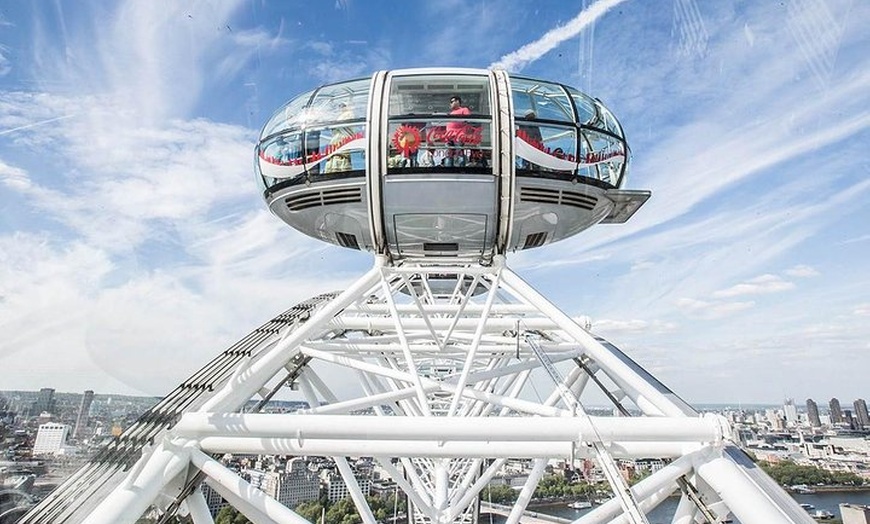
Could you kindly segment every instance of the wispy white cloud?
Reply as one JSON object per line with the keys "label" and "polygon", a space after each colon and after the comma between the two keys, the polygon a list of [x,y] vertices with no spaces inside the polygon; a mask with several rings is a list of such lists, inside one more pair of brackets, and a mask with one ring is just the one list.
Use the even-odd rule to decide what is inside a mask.
{"label": "wispy white cloud", "polygon": [[593,321],[593,326],[596,331],[606,334],[628,333],[628,332],[654,334],[667,333],[672,332],[678,329],[678,324],[674,322],[656,320],[652,321],[637,319],[626,320],[612,319],[597,319]]}
{"label": "wispy white cloud", "polygon": [[63,189],[41,185],[17,170],[6,177],[48,216],[52,216],[98,245],[108,249],[128,249],[141,244],[165,227],[175,227],[162,221],[171,220],[186,220],[207,212],[217,203],[228,205],[249,195],[245,188],[250,178],[248,174],[250,149],[246,130],[199,121],[177,122],[165,129],[100,127],[96,122],[111,120],[106,114],[105,119],[97,118],[54,128],[59,135],[70,137],[65,153],[72,161],[70,168],[78,168],[77,182]]}
{"label": "wispy white cloud", "polygon": [[[164,393],[230,343],[277,312],[316,293],[344,287],[352,276],[339,267],[344,258],[322,243],[289,230],[263,208],[250,173],[253,130],[203,119],[181,118],[198,102],[205,79],[233,75],[256,47],[285,45],[263,32],[219,30],[232,6],[228,4],[212,12],[168,10],[165,14],[141,5],[120,5],[113,23],[105,24],[90,43],[70,28],[67,44],[72,55],[97,57],[86,64],[47,52],[37,73],[45,75],[51,63],[68,88],[63,94],[0,91],[0,129],[4,138],[22,150],[40,151],[40,162],[20,164],[5,156],[0,162],[0,198],[11,197],[41,218],[32,233],[0,234],[0,324],[9,335],[0,344],[3,369],[15,369],[20,384],[43,385],[40,378],[64,370],[49,386],[73,390],[84,386],[125,392]],[[181,32],[193,38],[191,48],[175,54],[178,30],[188,24],[200,26]],[[137,27],[147,20],[158,28],[137,28],[128,35],[121,29],[135,18]],[[159,28],[170,29],[168,41],[155,42]],[[229,63],[216,51],[230,44]],[[139,89],[156,89],[146,97],[134,96]],[[52,47],[48,34],[36,46]],[[33,366],[32,358],[53,365]],[[192,70],[175,77],[177,67]],[[169,100],[170,91],[183,100]]]}
{"label": "wispy white cloud", "polygon": [[599,0],[582,11],[574,18],[565,24],[549,31],[540,38],[521,47],[516,51],[509,53],[490,65],[489,68],[499,68],[514,72],[521,70],[528,64],[538,59],[565,41],[575,37],[584,29],[592,24],[614,7],[620,4],[625,0]]}
{"label": "wispy white cloud", "polygon": [[745,295],[753,295],[775,293],[792,290],[796,286],[791,282],[785,281],[779,276],[770,274],[766,274],[751,279],[747,281],[725,289],[719,290],[713,293],[712,296],[718,298],[728,298]]}
{"label": "wispy white cloud", "polygon": [[784,273],[789,276],[800,278],[805,278],[819,276],[820,274],[816,269],[810,266],[804,265],[798,265],[788,269]]}
{"label": "wispy white cloud", "polygon": [[0,181],[11,190],[18,191],[27,191],[31,186],[31,182],[25,171],[19,168],[5,164],[1,159],[0,162]]}
{"label": "wispy white cloud", "polygon": [[751,301],[737,302],[716,302],[706,301],[688,298],[682,298],[677,300],[675,305],[685,314],[692,318],[706,319],[710,320],[723,318],[744,310],[754,307],[755,303]]}
{"label": "wispy white cloud", "polygon": [[199,64],[220,60],[229,55],[237,57],[253,53],[253,48],[238,45],[239,36],[227,29],[231,15],[244,3],[239,0],[209,6],[196,4],[121,2],[104,10],[100,7],[83,4],[76,14],[78,20],[90,18],[91,27],[80,25],[65,27],[61,33],[62,42],[58,46],[55,31],[38,20],[33,44],[35,69],[33,73],[39,83],[50,85],[62,83],[67,90],[79,95],[111,96],[134,113],[137,122],[156,123],[164,119],[188,116],[199,97],[205,81],[218,68],[202,68]]}
{"label": "wispy white cloud", "polygon": [[0,77],[7,75],[12,69],[12,65],[6,56],[5,56],[8,51],[5,46],[0,45]]}
{"label": "wispy white cloud", "polygon": [[630,271],[634,272],[635,271],[640,271],[648,269],[655,267],[655,263],[650,260],[639,260],[631,264]]}
{"label": "wispy white cloud", "polygon": [[862,235],[842,241],[841,243],[844,244],[849,244],[865,242],[869,240],[870,240],[870,234],[866,234],[868,235]]}
{"label": "wispy white cloud", "polygon": [[54,245],[51,236],[20,233],[0,237],[0,325],[7,335],[0,343],[0,355],[7,356],[13,353],[26,350],[32,344],[55,339],[81,319],[89,308],[88,304],[102,280],[113,268],[113,264],[105,254],[81,242],[75,242],[69,245]]}
{"label": "wispy white cloud", "polygon": [[310,64],[307,73],[322,83],[332,83],[371,74],[375,70],[388,68],[391,60],[391,50],[381,47],[366,47],[361,49],[345,48],[338,52],[333,52],[324,58]]}
{"label": "wispy white cloud", "polygon": [[22,125],[8,129],[0,130],[0,135],[10,134],[28,129],[35,127],[52,123],[65,119],[74,117],[76,115],[66,115],[57,117],[39,121],[28,124]]}
{"label": "wispy white cloud", "polygon": [[292,42],[284,38],[279,34],[273,34],[260,28],[249,30],[236,30],[228,32],[227,38],[232,41],[232,45],[226,45],[227,49],[217,63],[210,82],[221,82],[228,81],[236,77],[259,53],[264,52],[272,53],[286,51],[290,48]]}
{"label": "wispy white cloud", "polygon": [[856,307],[853,312],[853,315],[863,317],[870,316],[870,303],[864,303],[866,304],[861,304]]}

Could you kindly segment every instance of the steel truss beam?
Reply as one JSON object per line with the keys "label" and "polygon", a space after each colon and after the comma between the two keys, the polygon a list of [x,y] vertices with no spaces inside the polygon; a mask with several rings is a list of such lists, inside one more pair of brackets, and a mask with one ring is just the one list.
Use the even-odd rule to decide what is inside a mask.
{"label": "steel truss beam", "polygon": [[[721,416],[702,416],[613,345],[596,336],[554,306],[504,265],[504,258],[498,255],[489,267],[445,261],[439,263],[407,261],[395,267],[378,257],[372,270],[293,329],[284,329],[238,364],[224,384],[186,412],[141,459],[126,479],[89,516],[90,523],[133,523],[148,509],[187,508],[199,522],[209,522],[203,514],[204,499],[184,481],[202,478],[254,522],[305,522],[299,515],[259,491],[211,457],[225,453],[327,456],[333,459],[364,522],[375,521],[355,477],[352,460],[370,456],[407,496],[414,523],[476,522],[480,493],[500,472],[508,459],[528,460],[528,477],[507,522],[518,522],[548,464],[589,457],[615,469],[615,459],[660,458],[666,465],[621,495],[577,520],[577,524],[613,522],[645,523],[648,512],[677,490],[683,494],[674,523],[714,518],[718,523],[734,515],[745,524],[811,524],[809,516],[731,445],[731,428]],[[291,414],[254,414],[241,412],[255,395],[264,402],[287,390],[290,385],[304,396],[310,407]],[[604,402],[619,416],[603,416],[589,406]],[[627,488],[614,480],[613,491]]]}

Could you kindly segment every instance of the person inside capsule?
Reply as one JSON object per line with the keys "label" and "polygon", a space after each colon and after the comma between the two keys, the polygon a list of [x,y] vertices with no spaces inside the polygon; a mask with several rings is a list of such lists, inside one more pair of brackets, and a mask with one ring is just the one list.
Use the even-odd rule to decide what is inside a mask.
{"label": "person inside capsule", "polygon": [[[346,153],[336,153],[330,156],[326,164],[325,173],[331,173],[349,171],[352,169],[351,154]],[[354,131],[349,127],[340,127],[334,129],[330,143],[331,147],[337,148],[344,142],[352,137]],[[353,118],[354,114],[352,109],[347,102],[342,101],[337,104],[338,112],[337,120],[348,120]]]}
{"label": "person inside capsule", "polygon": [[[460,167],[464,165],[465,161],[464,155],[456,149],[457,145],[462,143],[462,136],[466,129],[467,123],[463,121],[454,120],[446,123],[446,132],[447,156],[445,160],[445,166],[450,167]],[[462,105],[462,100],[460,96],[454,95],[450,100],[450,116],[456,116],[471,115],[470,109]]]}

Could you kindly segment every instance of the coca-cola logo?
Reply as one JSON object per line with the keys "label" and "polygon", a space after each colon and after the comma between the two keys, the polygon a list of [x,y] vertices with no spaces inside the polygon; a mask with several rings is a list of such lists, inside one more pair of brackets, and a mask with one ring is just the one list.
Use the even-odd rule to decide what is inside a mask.
{"label": "coca-cola logo", "polygon": [[455,128],[441,127],[433,127],[426,132],[426,139],[427,143],[432,144],[455,142],[470,145],[479,145],[482,141],[482,128],[466,124],[462,124]]}

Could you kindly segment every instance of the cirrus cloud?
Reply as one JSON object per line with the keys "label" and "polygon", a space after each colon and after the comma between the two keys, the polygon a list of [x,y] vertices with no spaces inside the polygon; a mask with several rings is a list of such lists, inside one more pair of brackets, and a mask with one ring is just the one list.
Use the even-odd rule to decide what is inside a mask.
{"label": "cirrus cloud", "polygon": [[795,288],[794,284],[784,280],[780,276],[769,274],[765,274],[728,288],[714,292],[713,296],[719,298],[727,298],[745,295],[753,295],[775,293],[791,290]]}

